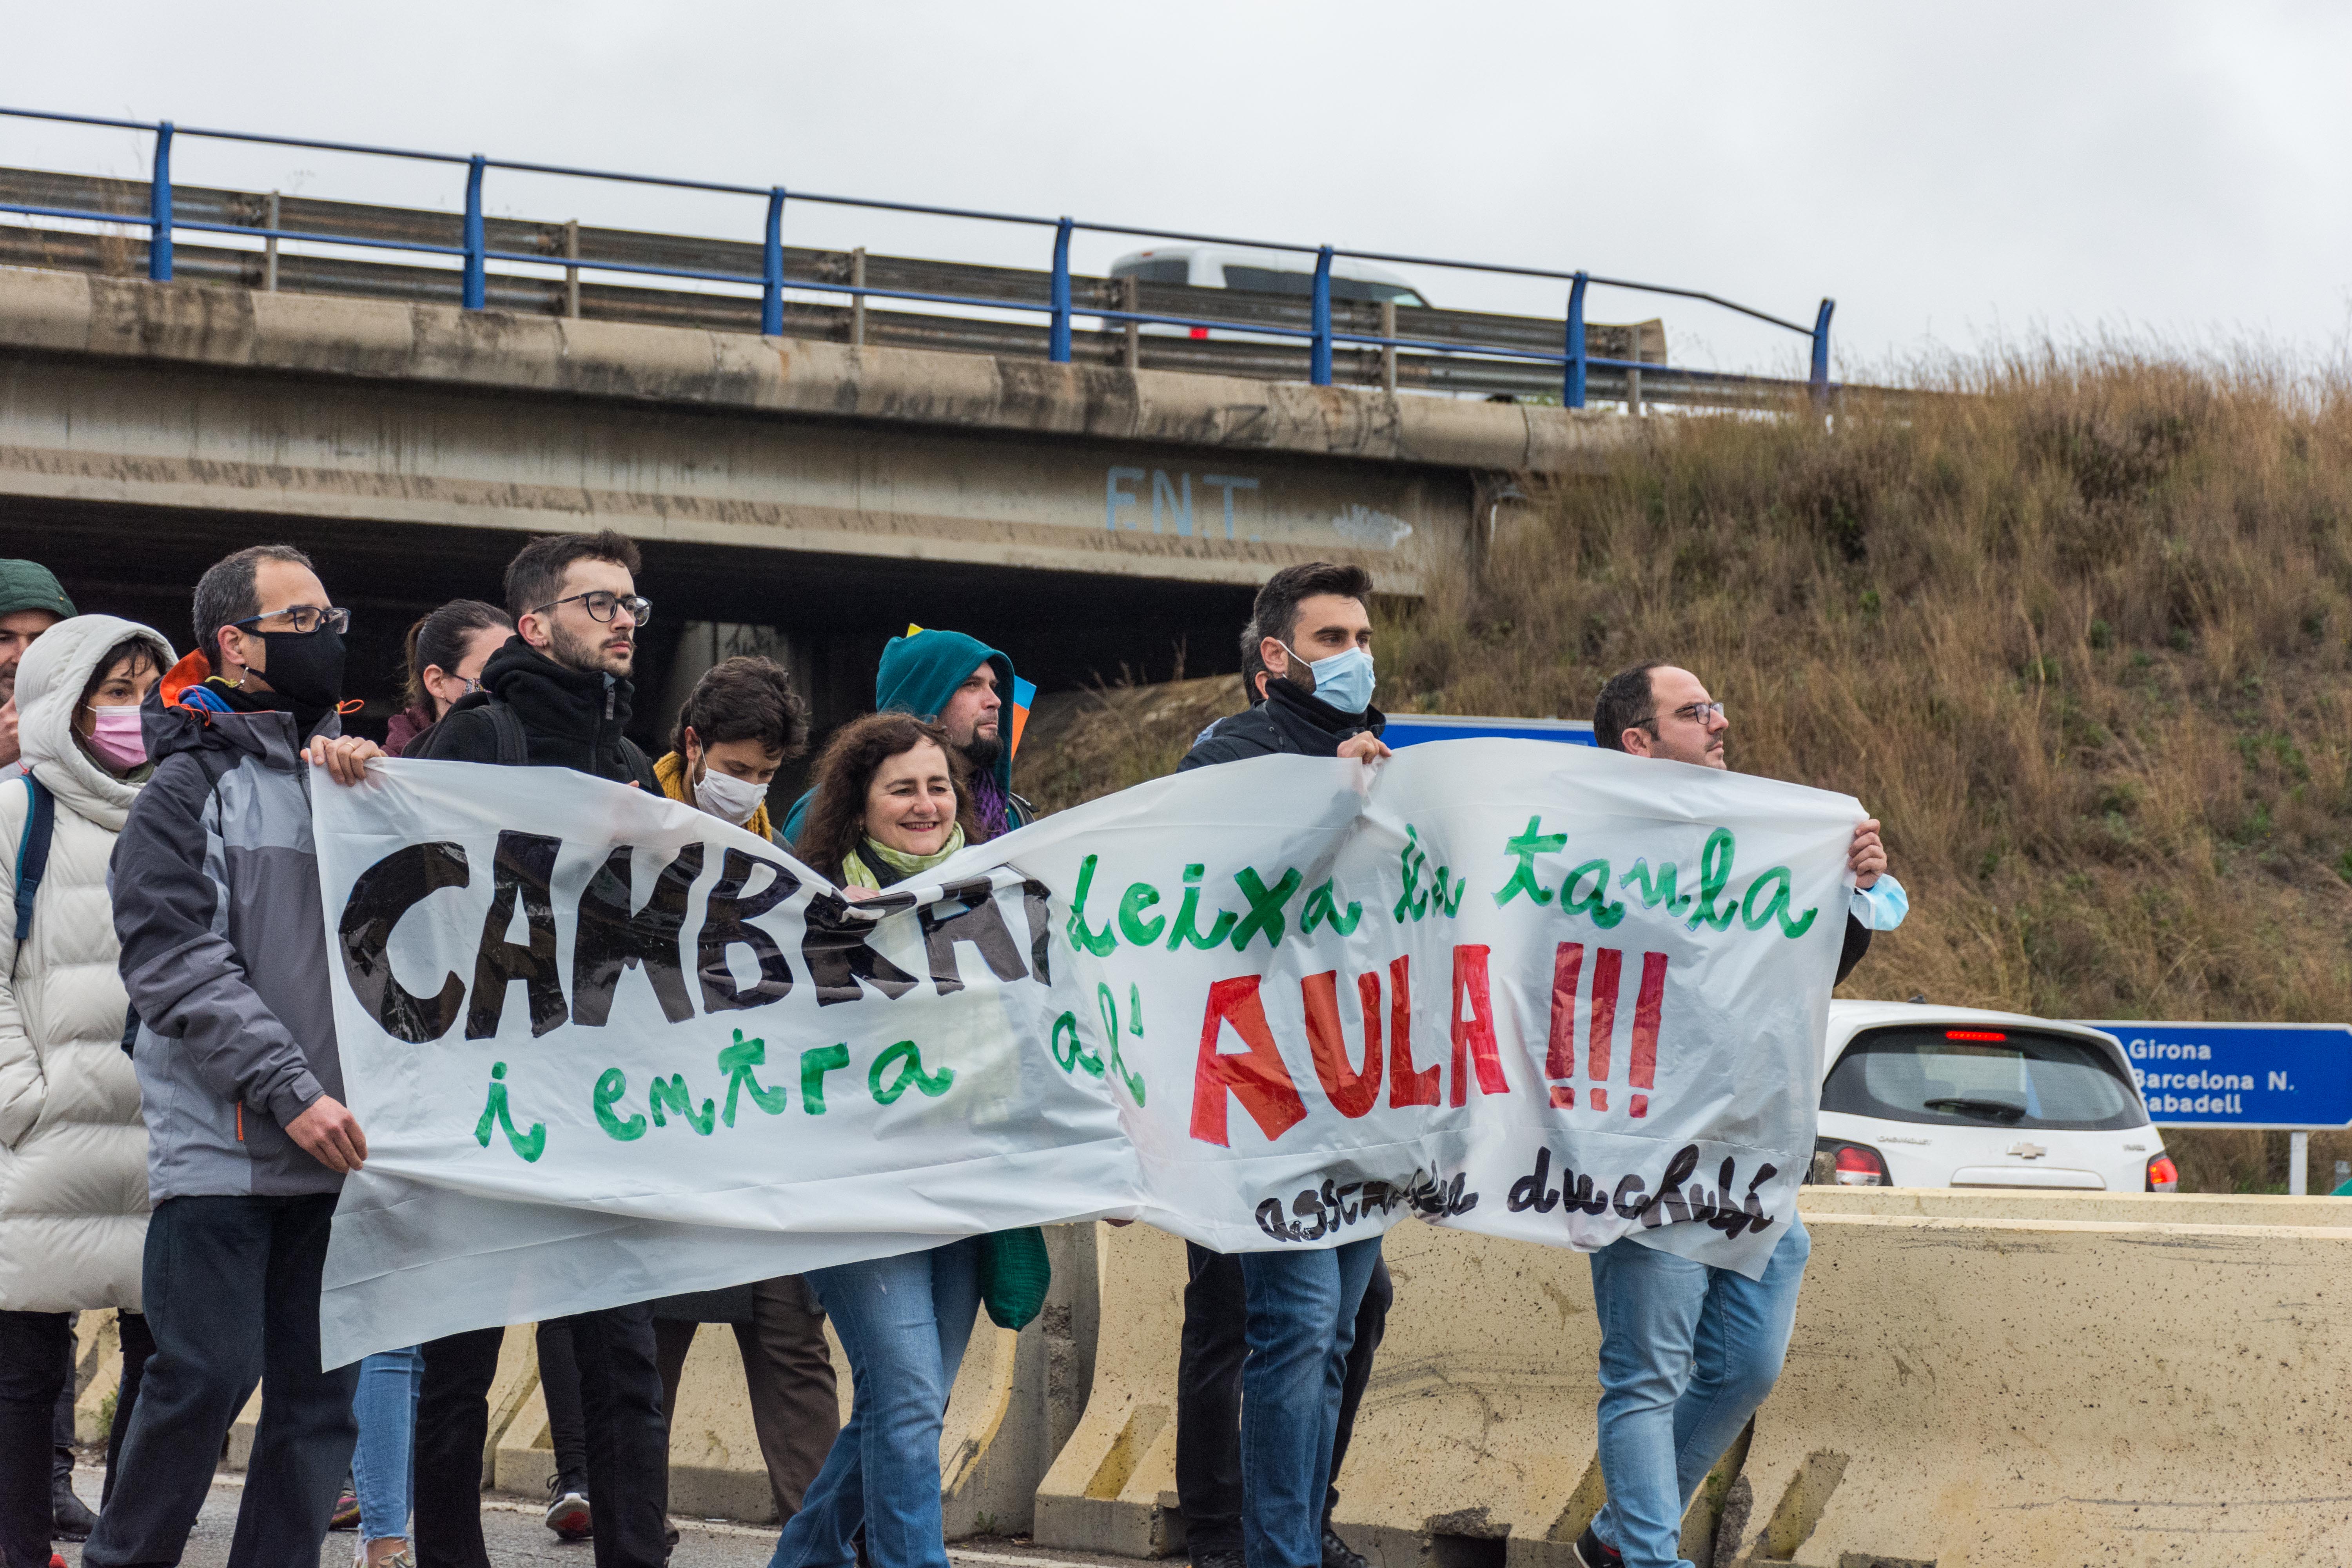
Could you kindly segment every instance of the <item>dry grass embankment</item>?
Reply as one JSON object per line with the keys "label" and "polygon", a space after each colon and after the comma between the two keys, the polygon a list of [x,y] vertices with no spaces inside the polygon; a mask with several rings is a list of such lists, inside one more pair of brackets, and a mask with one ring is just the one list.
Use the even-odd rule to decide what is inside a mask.
{"label": "dry grass embankment", "polygon": [[[1598,476],[1554,484],[1502,532],[1479,567],[1438,572],[1426,600],[1380,614],[1381,702],[1391,710],[1583,716],[1610,671],[1651,656],[1689,665],[1728,706],[1734,766],[1853,793],[1881,816],[1915,911],[1901,937],[1883,941],[1851,990],[2074,1016],[2352,1020],[2352,708],[2345,687],[2352,627],[2352,388],[2302,383],[2263,367],[2197,368],[2119,356],[2052,357],[1980,371],[1960,397],[1907,404],[1901,417],[1855,408],[1829,430],[1806,418],[1658,417]],[[1024,784],[1057,806],[1166,771],[1203,721],[1239,702],[1231,679],[1108,692],[1061,705],[1024,764]],[[2284,1134],[2174,1135],[2192,1184],[2209,1189],[2282,1184]],[[2312,1156],[2318,1186],[2352,1140],[2318,1137]]]}

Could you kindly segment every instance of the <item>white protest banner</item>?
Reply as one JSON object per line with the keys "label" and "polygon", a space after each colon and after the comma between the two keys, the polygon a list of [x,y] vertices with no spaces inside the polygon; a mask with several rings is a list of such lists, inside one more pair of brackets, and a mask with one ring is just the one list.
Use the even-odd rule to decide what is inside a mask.
{"label": "white protest banner", "polygon": [[1757,1275],[1787,1221],[1812,1146],[1820,1042],[1845,920],[1853,799],[1768,780],[1535,742],[1471,741],[1417,747],[1381,764],[1278,756],[1176,775],[1055,816],[858,905],[772,846],[690,808],[559,770],[378,763],[364,785],[313,792],[344,1080],[372,1151],[339,1207],[322,1312],[330,1363],[445,1333],[900,1252],[960,1235],[1094,1215],[1132,1215],[1223,1251],[1331,1245],[1374,1236],[1402,1216],[1585,1249],[1627,1236]]}

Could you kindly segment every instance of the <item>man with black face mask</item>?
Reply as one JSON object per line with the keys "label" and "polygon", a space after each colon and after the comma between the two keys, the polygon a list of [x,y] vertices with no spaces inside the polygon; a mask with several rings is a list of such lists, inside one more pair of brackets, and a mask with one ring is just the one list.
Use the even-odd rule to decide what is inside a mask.
{"label": "man with black face mask", "polygon": [[[650,618],[653,606],[635,591],[640,555],[632,540],[610,531],[533,539],[509,563],[503,586],[518,631],[483,667],[480,689],[459,700],[410,755],[488,763],[565,766],[658,795],[665,793],[651,759],[623,732],[632,716],[635,635]],[[666,1562],[667,1433],[650,1305],[640,1303],[567,1318],[578,1367],[586,1432],[588,1500],[596,1568],[659,1568]],[[427,1342],[416,1429],[414,1538],[419,1568],[488,1568],[479,1514],[480,1463],[488,1429],[487,1402],[505,1331],[489,1328]],[[527,792],[517,790],[516,826],[528,825]]]}
{"label": "man with black face mask", "polygon": [[109,876],[122,975],[137,1021],[134,1057],[149,1142],[150,1219],[143,1258],[144,1311],[155,1342],[118,1461],[118,1479],[83,1556],[95,1568],[175,1563],[206,1496],[226,1430],[257,1380],[265,1399],[230,1556],[255,1568],[314,1568],[352,1448],[355,1367],[320,1369],[320,1280],[340,1184],[367,1155],[362,1127],[344,1105],[329,984],[330,963],[311,833],[310,791],[357,783],[378,747],[338,732],[347,611],[335,607],[302,552],[277,544],[240,551],[207,570],[194,591],[195,650],[167,675],[142,707],[145,751],[155,765],[117,837]]}
{"label": "man with black face mask", "polygon": [[[1393,1293],[1377,1238],[1319,1253],[1222,1255],[1191,1243],[1179,1373],[1176,1474],[1191,1563],[1202,1568],[1363,1568],[1364,1561],[1331,1528],[1339,1476]],[[1208,728],[1180,764],[1181,771],[1280,752],[1376,762],[1391,753],[1380,738],[1386,719],[1370,702],[1374,676],[1369,574],[1360,567],[1316,562],[1278,571],[1259,592],[1243,641],[1244,677],[1254,706]],[[1271,1456],[1246,1472],[1244,1455]]]}

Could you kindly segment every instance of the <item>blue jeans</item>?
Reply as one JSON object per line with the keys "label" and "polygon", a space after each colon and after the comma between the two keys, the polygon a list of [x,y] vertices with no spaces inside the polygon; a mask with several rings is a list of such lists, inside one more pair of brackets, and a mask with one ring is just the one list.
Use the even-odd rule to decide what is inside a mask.
{"label": "blue jeans", "polygon": [[413,1500],[413,1462],[416,1411],[425,1363],[420,1347],[369,1354],[362,1362],[352,1408],[359,1432],[352,1460],[354,1486],[362,1515],[360,1531],[362,1542],[407,1536]]}
{"label": "blue jeans", "polygon": [[1811,1238],[1793,1213],[1760,1281],[1623,1239],[1591,1255],[1596,1311],[1602,1334],[1600,1360],[1599,1450],[1609,1500],[1593,1526],[1602,1541],[1621,1552],[1628,1568],[1690,1568],[1678,1552],[1682,1517],[1696,1489],[1774,1386],[1790,1338]]}
{"label": "blue jeans", "polygon": [[809,1271],[805,1276],[829,1316],[851,1364],[854,1382],[853,1412],[777,1542],[771,1568],[845,1568],[856,1560],[854,1536],[862,1522],[872,1568],[948,1568],[941,1516],[939,1447],[948,1396],[973,1327],[980,1299],[978,1273],[982,1237],[969,1237],[921,1252]]}
{"label": "blue jeans", "polygon": [[1248,1568],[1320,1568],[1322,1521],[1345,1373],[1360,1303],[1381,1251],[1379,1237],[1324,1250],[1247,1252],[1239,1256],[1244,1293],[1246,1352],[1242,1368],[1241,1456],[1244,1551]]}

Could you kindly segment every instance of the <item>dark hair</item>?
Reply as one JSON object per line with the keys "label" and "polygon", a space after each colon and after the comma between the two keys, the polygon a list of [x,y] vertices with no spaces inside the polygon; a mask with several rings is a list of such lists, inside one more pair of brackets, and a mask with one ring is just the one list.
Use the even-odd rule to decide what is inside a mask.
{"label": "dark hair", "polygon": [[436,667],[452,675],[464,658],[467,646],[474,633],[488,629],[513,630],[513,618],[495,605],[477,599],[455,599],[416,619],[406,634],[406,671],[404,692],[406,705],[430,720],[434,712],[431,694],[423,687],[423,672],[428,667]]}
{"label": "dark hair", "polygon": [[1601,689],[1596,700],[1593,722],[1595,743],[1600,747],[1623,752],[1622,731],[1650,722],[1655,718],[1651,672],[1667,665],[1665,660],[1653,659],[1638,663],[1611,677]]}
{"label": "dark hair", "polygon": [[793,849],[809,866],[838,883],[845,857],[862,843],[867,790],[883,763],[928,741],[940,747],[947,758],[957,797],[957,814],[969,841],[978,837],[968,781],[968,764],[940,726],[895,710],[868,715],[845,725],[831,738],[815,764],[813,796]]}
{"label": "dark hair", "polygon": [[686,729],[692,728],[700,745],[751,740],[788,760],[805,752],[810,727],[806,705],[792,687],[785,668],[763,656],[733,656],[714,665],[699,679],[679,710],[669,748],[683,757]]}
{"label": "dark hair", "polygon": [[1240,676],[1246,701],[1254,706],[1263,700],[1257,685],[1257,677],[1265,672],[1266,667],[1262,657],[1261,641],[1253,624],[1244,627],[1242,638],[1242,663]]}
{"label": "dark hair", "polygon": [[1260,700],[1253,676],[1265,668],[1257,654],[1264,637],[1272,636],[1290,647],[1294,641],[1299,605],[1304,599],[1322,594],[1365,601],[1373,590],[1370,573],[1358,565],[1315,562],[1280,569],[1261,588],[1255,598],[1251,617],[1242,635],[1244,678],[1252,703]]}
{"label": "dark hair", "polygon": [[166,672],[167,662],[157,650],[152,640],[142,635],[133,635],[121,639],[110,647],[95,666],[80,695],[79,703],[88,704],[117,663],[132,658],[154,668],[159,676]]}
{"label": "dark hair", "polygon": [[216,632],[224,627],[256,616],[261,608],[256,584],[257,567],[264,560],[289,563],[316,571],[309,555],[290,544],[255,545],[232,553],[207,568],[200,578],[194,594],[193,622],[198,647],[217,674],[220,656]]}
{"label": "dark hair", "polygon": [[635,575],[641,570],[641,557],[635,542],[617,531],[607,530],[593,533],[577,533],[540,537],[530,540],[510,561],[504,574],[503,587],[508,607],[516,621],[558,597],[570,563],[581,560],[603,561],[620,565]]}

